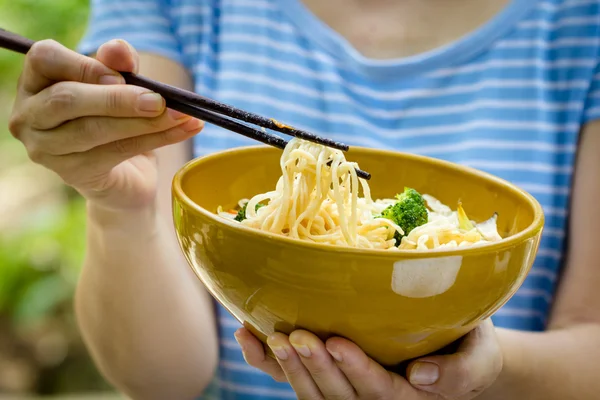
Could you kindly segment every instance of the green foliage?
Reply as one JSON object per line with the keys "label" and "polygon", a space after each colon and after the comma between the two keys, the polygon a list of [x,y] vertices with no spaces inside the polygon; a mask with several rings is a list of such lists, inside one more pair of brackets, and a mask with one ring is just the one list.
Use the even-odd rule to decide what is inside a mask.
{"label": "green foliage", "polygon": [[[52,209],[28,219],[26,225],[0,235],[0,325],[4,326],[0,334],[0,342],[11,342],[10,348],[20,349],[18,354],[9,354],[9,359],[17,359],[19,365],[25,364],[34,375],[34,380],[24,389],[39,394],[55,394],[95,390],[107,390],[108,386],[98,373],[80,339],[73,313],[73,297],[84,255],[85,241],[85,202],[79,196],[73,198],[56,209]],[[39,347],[49,340],[59,341],[55,347],[41,351]],[[44,360],[57,351],[65,353],[59,360],[50,361]]]}
{"label": "green foliage", "polygon": [[[26,379],[10,388],[0,387],[0,393],[7,392],[41,394],[57,394],[78,391],[104,390],[108,387],[96,370],[79,337],[73,314],[73,297],[84,254],[85,238],[85,204],[81,198],[64,187],[66,201],[49,211],[27,210],[27,220],[0,234],[0,361],[3,366],[0,376],[4,373],[16,383],[19,371],[26,367],[27,376],[34,375],[31,380]],[[85,31],[89,9],[89,0],[0,0],[0,27],[35,40],[53,39],[70,48],[75,48]],[[12,138],[7,129],[7,122],[15,95],[16,83],[21,72],[24,56],[0,49],[0,179],[4,171],[27,161],[22,145]],[[14,370],[11,372],[11,360],[16,360]],[[49,348],[47,343],[57,343]]]}
{"label": "green foliage", "polygon": [[[86,26],[89,8],[87,0],[0,0],[0,27],[30,38],[34,40],[53,39],[58,41],[70,48],[74,48],[84,33]],[[5,51],[0,51],[0,90],[13,89],[20,72],[24,56]]]}
{"label": "green foliage", "polygon": [[26,229],[0,239],[0,314],[9,315],[15,325],[30,325],[55,312],[57,308],[71,299],[82,260],[85,243],[85,222],[84,201],[75,197],[62,208],[46,215],[38,215]]}

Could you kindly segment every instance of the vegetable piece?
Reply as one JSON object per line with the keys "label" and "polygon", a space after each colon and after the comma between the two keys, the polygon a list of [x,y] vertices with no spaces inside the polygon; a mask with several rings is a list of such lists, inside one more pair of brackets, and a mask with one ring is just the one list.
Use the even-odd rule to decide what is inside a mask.
{"label": "vegetable piece", "polygon": [[422,196],[426,202],[427,205],[432,211],[445,216],[449,216],[453,213],[452,209],[444,204],[436,198],[432,196],[427,194],[423,194]]}
{"label": "vegetable piece", "polygon": [[396,232],[394,236],[396,240],[396,245],[400,244],[402,237],[406,236],[415,228],[428,222],[428,213],[426,203],[421,194],[414,189],[410,188],[405,188],[404,192],[396,196],[397,202],[384,210],[380,217],[388,219],[400,226],[404,234]]}
{"label": "vegetable piece", "polygon": [[462,230],[469,231],[473,230],[475,227],[471,221],[469,219],[465,211],[462,206],[461,202],[458,203],[457,211],[457,215],[459,224],[459,228]]}
{"label": "vegetable piece", "polygon": [[476,225],[477,229],[484,239],[490,241],[498,241],[503,239],[499,234],[497,228],[497,222],[498,214],[494,212],[494,215],[489,219],[483,222]]}
{"label": "vegetable piece", "polygon": [[[236,221],[241,222],[246,219],[246,214],[247,202],[238,212],[235,218],[234,218]],[[262,207],[266,205],[264,204],[258,203],[255,208],[255,210],[257,210]]]}

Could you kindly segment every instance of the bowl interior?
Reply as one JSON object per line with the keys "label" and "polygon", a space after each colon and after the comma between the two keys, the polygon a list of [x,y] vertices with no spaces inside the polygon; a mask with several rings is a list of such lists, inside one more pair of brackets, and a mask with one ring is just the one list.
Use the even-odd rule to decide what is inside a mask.
{"label": "bowl interior", "polygon": [[[503,237],[515,235],[532,226],[541,213],[539,205],[531,196],[506,182],[479,171],[434,159],[401,153],[353,147],[347,154],[346,159],[358,162],[361,168],[371,173],[373,178],[369,181],[373,199],[392,197],[406,186],[434,196],[454,210],[460,200],[469,217],[479,222],[490,218],[494,212],[498,212],[498,230]],[[282,151],[262,146],[231,150],[197,159],[183,169],[184,173],[180,177],[182,193],[196,205],[211,213],[216,212],[218,206],[233,208],[239,200],[272,190],[281,175],[279,161]]]}

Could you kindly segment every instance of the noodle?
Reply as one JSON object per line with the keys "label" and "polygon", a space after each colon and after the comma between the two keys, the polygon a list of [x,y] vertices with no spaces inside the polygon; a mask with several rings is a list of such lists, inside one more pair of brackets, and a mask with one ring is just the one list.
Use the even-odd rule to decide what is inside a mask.
{"label": "noodle", "polygon": [[[245,207],[245,218],[239,223],[252,228],[297,239],[325,244],[374,249],[407,249],[424,250],[437,248],[467,246],[501,239],[496,227],[496,216],[480,225],[460,220],[459,214],[430,195],[422,195],[428,207],[426,223],[405,234],[400,226],[389,219],[379,217],[387,207],[396,203],[395,199],[372,200],[368,182],[356,175],[357,163],[347,161],[342,151],[299,139],[293,138],[284,150],[280,160],[282,174],[273,191],[257,195],[248,200],[244,199],[239,202],[239,207]],[[237,210],[223,211],[220,206],[216,213],[225,218],[234,219]],[[402,238],[401,243],[397,243],[394,237],[397,232]],[[363,196],[359,196],[360,188]]]}

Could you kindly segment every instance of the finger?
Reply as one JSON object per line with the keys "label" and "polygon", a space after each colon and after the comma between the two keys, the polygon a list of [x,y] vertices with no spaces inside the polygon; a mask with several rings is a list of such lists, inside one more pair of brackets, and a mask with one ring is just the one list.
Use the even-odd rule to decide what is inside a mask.
{"label": "finger", "polygon": [[502,359],[501,350],[497,341],[494,327],[491,320],[487,320],[466,336],[455,354],[443,356],[424,357],[410,364],[407,371],[411,383],[419,389],[447,397],[457,397],[482,391],[491,385],[502,369]]}
{"label": "finger", "polygon": [[236,331],[235,336],[242,349],[244,358],[248,364],[268,374],[275,380],[279,382],[286,382],[287,379],[282,369],[277,361],[267,356],[264,350],[263,344],[246,329],[243,328]]}
{"label": "finger", "polygon": [[339,338],[330,338],[325,344],[327,350],[335,361],[338,367],[344,374],[357,393],[359,398],[404,398],[409,399],[416,394],[416,390],[401,377],[388,371],[369,357],[355,344],[345,339]]}
{"label": "finger", "polygon": [[44,153],[30,152],[29,157],[36,163],[41,164],[58,173],[67,185],[74,187],[80,190],[88,190],[99,191],[107,188],[98,186],[99,181],[105,182],[104,178],[115,167],[123,162],[141,154],[148,154],[152,151],[161,147],[181,142],[188,139],[200,130],[202,126],[201,121],[191,120],[182,125],[163,132],[155,133],[123,140],[95,148],[87,152],[71,154],[63,156],[55,156]]}
{"label": "finger", "polygon": [[29,51],[26,57],[22,74],[20,80],[20,88],[30,95],[36,94],[43,89],[59,81],[73,81],[94,84],[114,84],[125,83],[124,79],[120,74],[94,59],[77,53],[52,40],[44,40],[35,43]]}
{"label": "finger", "polygon": [[118,39],[112,40],[102,45],[98,50],[96,55],[96,59],[105,65],[117,71],[126,72],[132,72],[137,73],[139,68],[139,56],[136,50],[127,42],[123,40]]}
{"label": "finger", "polygon": [[141,136],[136,136],[103,145],[95,148],[89,151],[91,156],[89,161],[107,169],[112,168],[120,163],[137,155],[149,152],[165,146],[177,143],[188,139],[199,132],[203,126],[203,122],[196,119],[190,119],[185,123],[163,132],[149,134]]}
{"label": "finger", "polygon": [[326,349],[322,341],[316,336],[306,331],[300,330],[293,332],[288,339],[300,357],[301,361],[309,372],[325,398],[348,399],[354,399],[356,396],[354,389],[344,374],[335,363],[331,355]]}
{"label": "finger", "polygon": [[25,102],[24,107],[28,112],[31,127],[40,130],[47,130],[52,129],[67,121],[86,116],[137,117],[155,117],[161,114],[165,108],[165,100],[158,94],[144,88],[130,85],[114,85],[106,86],[68,82],[60,82],[42,91],[37,95],[29,98]]}
{"label": "finger", "polygon": [[169,109],[157,118],[133,118],[93,117],[80,118],[69,122],[51,131],[35,131],[22,140],[28,148],[37,148],[52,155],[64,155],[84,152],[100,146],[121,140],[154,133],[163,132],[183,124],[192,118]]}
{"label": "finger", "polygon": [[281,333],[274,333],[268,337],[267,342],[277,359],[286,376],[288,381],[296,393],[298,399],[323,399],[324,397],[316,383],[300,359],[300,357],[291,345],[287,336]]}
{"label": "finger", "polygon": [[[193,119],[181,125],[166,131],[121,140],[97,147],[87,152],[71,154],[64,156],[42,156],[42,164],[44,158],[48,158],[59,164],[50,167],[58,172],[68,185],[81,188],[85,186],[90,182],[80,182],[79,179],[86,179],[97,176],[102,176],[121,163],[138,155],[147,153],[165,146],[181,142],[188,139],[201,130],[203,122]],[[60,158],[65,158],[69,161],[59,162]],[[86,170],[85,174],[78,172],[82,168]]]}

